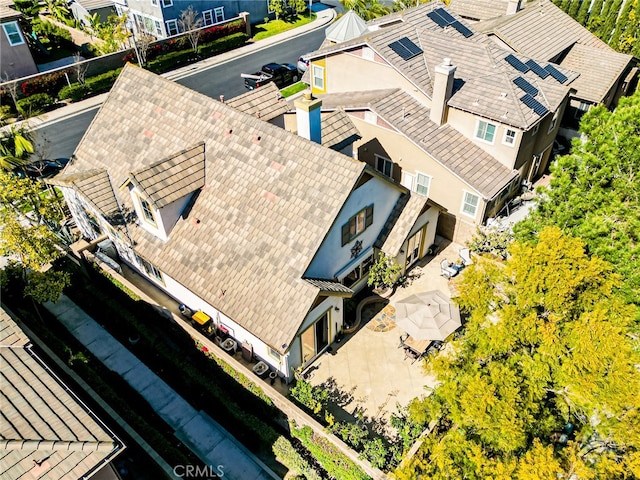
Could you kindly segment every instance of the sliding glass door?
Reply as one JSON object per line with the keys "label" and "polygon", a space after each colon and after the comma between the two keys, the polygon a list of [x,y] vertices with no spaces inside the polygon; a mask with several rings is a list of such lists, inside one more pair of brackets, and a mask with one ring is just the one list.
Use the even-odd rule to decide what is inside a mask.
{"label": "sliding glass door", "polygon": [[324,349],[329,343],[329,311],[327,311],[312,325],[303,332],[300,337],[301,341],[302,359],[302,363],[306,364]]}

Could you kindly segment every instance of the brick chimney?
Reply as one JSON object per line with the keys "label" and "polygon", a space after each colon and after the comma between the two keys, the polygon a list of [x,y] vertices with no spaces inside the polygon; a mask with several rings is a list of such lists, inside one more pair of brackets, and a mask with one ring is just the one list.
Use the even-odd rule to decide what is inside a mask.
{"label": "brick chimney", "polygon": [[456,67],[451,64],[451,58],[444,58],[442,64],[435,67],[435,73],[434,77],[432,101],[430,113],[430,119],[437,124],[441,125],[445,122],[447,110],[447,101],[451,98]]}
{"label": "brick chimney", "polygon": [[313,98],[310,91],[306,91],[303,95],[295,100],[294,103],[296,110],[296,115],[298,135],[315,142],[321,145],[321,110],[322,100]]}
{"label": "brick chimney", "polygon": [[506,15],[512,15],[520,11],[521,7],[521,0],[508,0],[507,6]]}

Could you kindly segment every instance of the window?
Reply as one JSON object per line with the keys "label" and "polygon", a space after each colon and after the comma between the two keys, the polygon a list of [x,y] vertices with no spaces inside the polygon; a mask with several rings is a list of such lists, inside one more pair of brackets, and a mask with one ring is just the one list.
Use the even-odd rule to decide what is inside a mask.
{"label": "window", "polygon": [[417,172],[416,179],[416,192],[424,196],[428,196],[430,188],[431,177],[427,175]]}
{"label": "window", "polygon": [[280,363],[281,361],[281,356],[278,351],[270,347],[268,347],[268,353],[270,357],[271,357]]}
{"label": "window", "polygon": [[376,164],[376,169],[380,172],[389,177],[392,177],[393,171],[393,162],[389,159],[375,154]]}
{"label": "window", "polygon": [[163,34],[162,27],[160,22],[156,20],[154,20],[154,22],[156,33],[158,36],[162,36]]}
{"label": "window", "polygon": [[479,202],[479,197],[469,192],[464,191],[463,199],[462,212],[467,215],[475,218]]}
{"label": "window", "polygon": [[140,204],[144,219],[155,226],[156,225],[155,218],[154,219],[153,211],[147,201],[141,198],[140,199]]}
{"label": "window", "polygon": [[479,139],[492,144],[494,140],[496,129],[496,125],[486,122],[487,121],[478,120],[477,125],[475,137]]}
{"label": "window", "polygon": [[503,144],[511,146],[514,146],[517,134],[516,130],[506,128],[503,140]]}
{"label": "window", "polygon": [[574,118],[579,119],[581,118],[583,114],[589,110],[589,104],[584,102],[580,102],[579,106],[575,109],[574,116]]}
{"label": "window", "polygon": [[371,254],[356,267],[350,272],[342,279],[342,284],[348,287],[350,287],[357,283],[359,280],[367,276],[370,270],[373,263],[373,254]]}
{"label": "window", "polygon": [[553,116],[549,128],[548,133],[549,133],[554,130],[557,124],[558,117],[559,115],[558,111],[556,111]]}
{"label": "window", "polygon": [[3,24],[2,24],[5,34],[11,46],[15,46],[26,43],[23,38],[17,23],[18,22],[15,21]]}
{"label": "window", "polygon": [[166,20],[167,34],[170,36],[177,35],[179,32],[176,20],[168,20],[167,22]]}
{"label": "window", "polygon": [[213,12],[212,10],[202,11],[203,25],[203,26],[207,26],[212,24],[214,23],[213,16]]}
{"label": "window", "polygon": [[535,125],[532,131],[532,136],[534,136],[538,133],[539,127],[539,123]]}
{"label": "window", "polygon": [[151,4],[154,6],[158,6],[158,0],[151,0]]}
{"label": "window", "polygon": [[162,6],[163,8],[170,7],[173,5],[173,0],[162,0]]}
{"label": "window", "polygon": [[218,7],[214,9],[215,19],[215,21],[216,23],[221,22],[225,20],[224,13],[224,7]]}
{"label": "window", "polygon": [[345,245],[361,233],[369,226],[373,223],[373,204],[366,207],[350,218],[349,221],[342,226],[342,246]]}
{"label": "window", "polygon": [[377,118],[378,118],[376,113],[369,110],[365,110],[364,115],[364,120],[369,123],[376,125],[377,123]]}
{"label": "window", "polygon": [[147,275],[155,279],[164,284],[163,276],[161,271],[155,266],[141,257],[137,256],[138,262],[143,268]]}
{"label": "window", "polygon": [[320,90],[324,90],[324,68],[314,65],[312,66],[313,78],[313,87]]}

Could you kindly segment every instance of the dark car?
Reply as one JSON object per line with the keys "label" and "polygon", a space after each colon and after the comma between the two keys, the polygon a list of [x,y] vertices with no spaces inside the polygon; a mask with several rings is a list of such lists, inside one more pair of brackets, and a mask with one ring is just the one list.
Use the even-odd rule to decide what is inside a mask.
{"label": "dark car", "polygon": [[55,175],[63,169],[69,161],[69,158],[59,158],[57,159],[50,159],[38,160],[16,168],[14,171],[18,177],[23,178],[28,177],[34,179],[38,179],[49,178]]}
{"label": "dark car", "polygon": [[269,63],[263,66],[261,71],[250,74],[242,74],[246,88],[252,90],[271,82],[275,83],[278,88],[282,88],[300,80],[296,65],[286,64]]}

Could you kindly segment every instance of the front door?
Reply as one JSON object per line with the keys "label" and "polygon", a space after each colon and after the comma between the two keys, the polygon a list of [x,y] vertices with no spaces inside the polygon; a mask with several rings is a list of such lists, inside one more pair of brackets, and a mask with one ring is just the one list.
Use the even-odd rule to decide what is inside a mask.
{"label": "front door", "polygon": [[407,267],[411,265],[417,261],[421,256],[424,242],[424,238],[426,230],[426,224],[412,236],[408,239],[407,254],[406,265]]}
{"label": "front door", "polygon": [[302,363],[306,364],[322,351],[329,343],[329,312],[325,312],[325,314],[321,317],[312,325],[304,331],[301,335]]}

